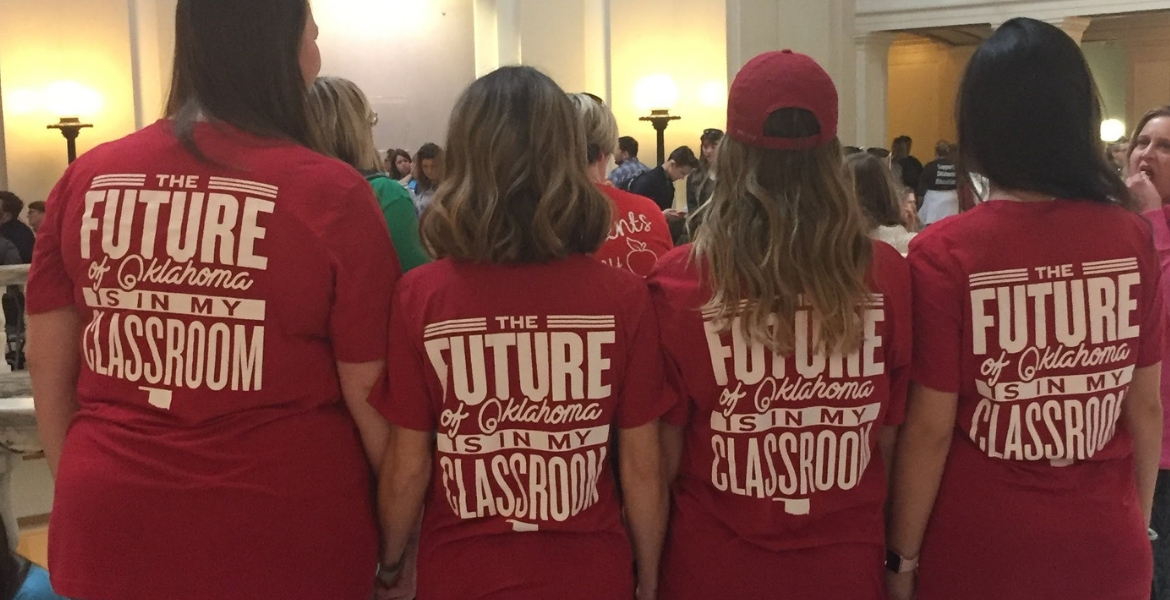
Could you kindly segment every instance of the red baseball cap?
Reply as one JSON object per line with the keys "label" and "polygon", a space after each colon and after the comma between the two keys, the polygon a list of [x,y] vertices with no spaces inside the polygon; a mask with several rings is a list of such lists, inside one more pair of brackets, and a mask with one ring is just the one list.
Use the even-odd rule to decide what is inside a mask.
{"label": "red baseball cap", "polygon": [[[741,69],[731,86],[728,97],[728,135],[740,142],[755,147],[786,150],[811,149],[827,144],[837,137],[839,108],[837,89],[827,72],[809,56],[788,50],[763,53],[755,57]],[[814,136],[802,138],[780,137],[765,135],[765,123],[772,113],[783,108],[797,108],[807,110],[813,114],[820,126],[820,132]]]}

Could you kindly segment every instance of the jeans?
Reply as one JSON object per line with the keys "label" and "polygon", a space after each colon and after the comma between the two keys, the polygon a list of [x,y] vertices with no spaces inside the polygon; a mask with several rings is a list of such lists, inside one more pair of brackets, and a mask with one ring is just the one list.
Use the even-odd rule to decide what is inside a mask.
{"label": "jeans", "polygon": [[1151,523],[1151,527],[1160,535],[1159,539],[1153,543],[1154,571],[1151,600],[1170,600],[1170,470],[1160,470],[1157,479],[1154,497]]}

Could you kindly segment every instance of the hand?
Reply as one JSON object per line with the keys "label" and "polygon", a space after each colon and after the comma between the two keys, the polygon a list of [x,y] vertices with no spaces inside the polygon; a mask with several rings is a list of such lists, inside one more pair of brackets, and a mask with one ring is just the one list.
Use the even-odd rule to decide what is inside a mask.
{"label": "hand", "polygon": [[680,210],[671,208],[663,211],[664,215],[669,218],[673,217],[680,218],[685,218],[688,214],[684,211]]}
{"label": "hand", "polygon": [[887,587],[889,600],[914,600],[916,589],[916,572],[912,572],[895,574],[887,571],[886,576]]}
{"label": "hand", "polygon": [[1163,203],[1160,195],[1146,172],[1139,172],[1132,175],[1127,179],[1126,184],[1139,208],[1143,212],[1160,209]]}

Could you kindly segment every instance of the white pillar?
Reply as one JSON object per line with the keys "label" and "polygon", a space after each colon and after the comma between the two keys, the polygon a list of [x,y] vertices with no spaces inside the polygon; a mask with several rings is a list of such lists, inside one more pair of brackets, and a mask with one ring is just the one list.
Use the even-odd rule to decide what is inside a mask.
{"label": "white pillar", "polygon": [[519,10],[519,0],[475,0],[473,5],[475,46],[475,77],[480,77],[506,65],[516,65],[521,63],[521,52]]}
{"label": "white pillar", "polygon": [[584,6],[585,76],[587,90],[602,97],[607,103],[612,104],[612,52],[610,19],[611,7],[611,0],[585,0]]}
{"label": "white pillar", "polygon": [[889,50],[894,40],[895,34],[891,32],[874,32],[854,37],[857,58],[856,65],[856,129],[854,138],[851,143],[846,132],[842,132],[843,143],[869,147],[886,147],[888,142],[886,130]]}

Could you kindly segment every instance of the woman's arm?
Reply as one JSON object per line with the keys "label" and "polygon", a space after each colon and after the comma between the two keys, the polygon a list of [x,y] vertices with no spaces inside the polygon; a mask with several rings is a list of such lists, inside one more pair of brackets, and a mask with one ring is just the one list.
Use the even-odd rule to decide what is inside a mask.
{"label": "woman's arm", "polygon": [[1150,522],[1154,491],[1160,461],[1163,430],[1163,413],[1160,395],[1161,364],[1136,369],[1122,406],[1122,417],[1133,441],[1134,464],[1139,500],[1147,527]]}
{"label": "woman's arm", "polygon": [[680,468],[685,436],[684,428],[662,422],[660,430],[662,453],[662,462],[664,477],[664,483],[669,487],[677,477]]}
{"label": "woman's arm", "polygon": [[384,374],[385,360],[363,363],[350,363],[338,362],[337,367],[343,398],[348,409],[357,426],[368,459],[375,472],[379,471],[386,449],[389,432],[389,424],[373,407],[369,402],[370,395],[378,381]]}
{"label": "woman's arm", "polygon": [[[894,459],[887,547],[906,559],[917,559],[939,487],[950,446],[957,412],[957,394],[938,391],[916,384],[911,384],[906,422],[902,425]],[[912,572],[898,576],[890,576],[891,597],[897,600],[908,599],[912,589]]]}
{"label": "woman's arm", "polygon": [[650,600],[656,597],[660,557],[667,524],[668,512],[668,494],[663,479],[659,433],[659,422],[655,420],[647,424],[630,429],[619,429],[620,467],[625,507],[637,567],[638,593],[639,600]]}
{"label": "woman's arm", "polygon": [[38,431],[51,473],[56,475],[68,427],[78,409],[77,386],[80,367],[79,339],[81,330],[80,317],[72,306],[47,313],[29,315],[27,323],[27,344],[25,352],[31,378]]}
{"label": "woman's arm", "polygon": [[380,473],[378,489],[379,511],[383,533],[382,564],[388,566],[402,564],[410,540],[423,508],[425,494],[430,480],[434,432],[424,432],[391,425],[389,440]]}

